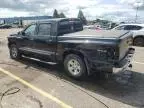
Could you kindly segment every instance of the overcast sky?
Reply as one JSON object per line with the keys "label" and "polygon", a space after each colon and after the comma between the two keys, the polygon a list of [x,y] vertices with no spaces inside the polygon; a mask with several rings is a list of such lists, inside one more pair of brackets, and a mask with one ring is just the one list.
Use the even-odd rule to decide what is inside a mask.
{"label": "overcast sky", "polygon": [[80,9],[82,10],[85,16],[89,19],[94,19],[97,17],[109,19],[114,20],[116,20],[128,18],[134,18],[136,11],[136,7],[139,6],[139,10],[138,15],[140,17],[144,17],[144,0],[1,0],[0,3],[0,17],[7,17],[22,16],[26,16],[45,15],[51,15],[53,14],[53,10],[56,9],[60,12],[64,12],[64,14],[68,17],[77,17],[78,11]]}

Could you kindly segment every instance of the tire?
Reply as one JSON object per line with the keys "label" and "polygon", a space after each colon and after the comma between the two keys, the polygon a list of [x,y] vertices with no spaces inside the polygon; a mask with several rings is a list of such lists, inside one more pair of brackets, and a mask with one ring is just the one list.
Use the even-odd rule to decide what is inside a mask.
{"label": "tire", "polygon": [[9,48],[10,52],[10,57],[13,59],[20,59],[21,57],[21,55],[18,50],[15,44],[11,44],[13,45],[10,45],[10,50]]}
{"label": "tire", "polygon": [[134,45],[137,46],[144,46],[144,38],[142,37],[138,37],[134,39]]}
{"label": "tire", "polygon": [[64,60],[64,65],[65,69],[69,76],[73,77],[75,79],[83,79],[86,75],[86,66],[83,59],[77,55],[73,54],[70,54],[66,56]]}

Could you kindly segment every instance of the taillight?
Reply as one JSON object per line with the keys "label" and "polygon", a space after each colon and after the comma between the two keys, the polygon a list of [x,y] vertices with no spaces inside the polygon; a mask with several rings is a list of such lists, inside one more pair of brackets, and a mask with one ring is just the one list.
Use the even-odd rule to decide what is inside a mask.
{"label": "taillight", "polygon": [[115,55],[115,50],[112,48],[108,48],[107,51],[107,58],[110,59],[114,59]]}
{"label": "taillight", "polygon": [[102,49],[98,49],[97,51],[99,55],[100,58],[107,60],[111,60],[115,58],[115,53],[116,55],[115,50],[116,49],[110,48],[104,48]]}

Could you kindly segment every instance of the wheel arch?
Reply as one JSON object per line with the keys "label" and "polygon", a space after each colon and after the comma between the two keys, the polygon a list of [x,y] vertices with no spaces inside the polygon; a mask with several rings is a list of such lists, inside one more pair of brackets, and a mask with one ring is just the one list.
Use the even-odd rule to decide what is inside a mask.
{"label": "wheel arch", "polygon": [[64,52],[63,55],[63,60],[64,60],[66,56],[70,54],[74,54],[79,55],[83,60],[85,56],[84,55],[82,52],[75,50],[68,50]]}
{"label": "wheel arch", "polygon": [[16,45],[16,43],[14,42],[9,42],[8,45],[9,49],[11,45]]}
{"label": "wheel arch", "polygon": [[86,56],[83,52],[75,50],[68,50],[64,52],[63,55],[63,62],[65,58],[65,57],[70,54],[75,54],[79,56],[83,59],[86,66],[87,73],[89,76],[90,72],[90,69],[88,63],[87,57]]}
{"label": "wheel arch", "polygon": [[137,38],[143,38],[144,40],[144,35],[136,35],[133,40],[135,40]]}
{"label": "wheel arch", "polygon": [[144,35],[138,35],[134,37],[133,40],[133,45],[135,40],[135,39],[140,38],[144,39]]}

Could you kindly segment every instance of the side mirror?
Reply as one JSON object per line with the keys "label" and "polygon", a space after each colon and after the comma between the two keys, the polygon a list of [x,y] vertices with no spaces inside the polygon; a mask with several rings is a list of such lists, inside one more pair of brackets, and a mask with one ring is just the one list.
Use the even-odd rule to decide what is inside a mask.
{"label": "side mirror", "polygon": [[19,33],[18,31],[18,35],[25,35],[25,32],[24,31],[20,31]]}
{"label": "side mirror", "polygon": [[21,31],[20,31],[16,34],[20,35],[21,33]]}
{"label": "side mirror", "polygon": [[25,32],[23,31],[20,33],[24,36],[25,36]]}

